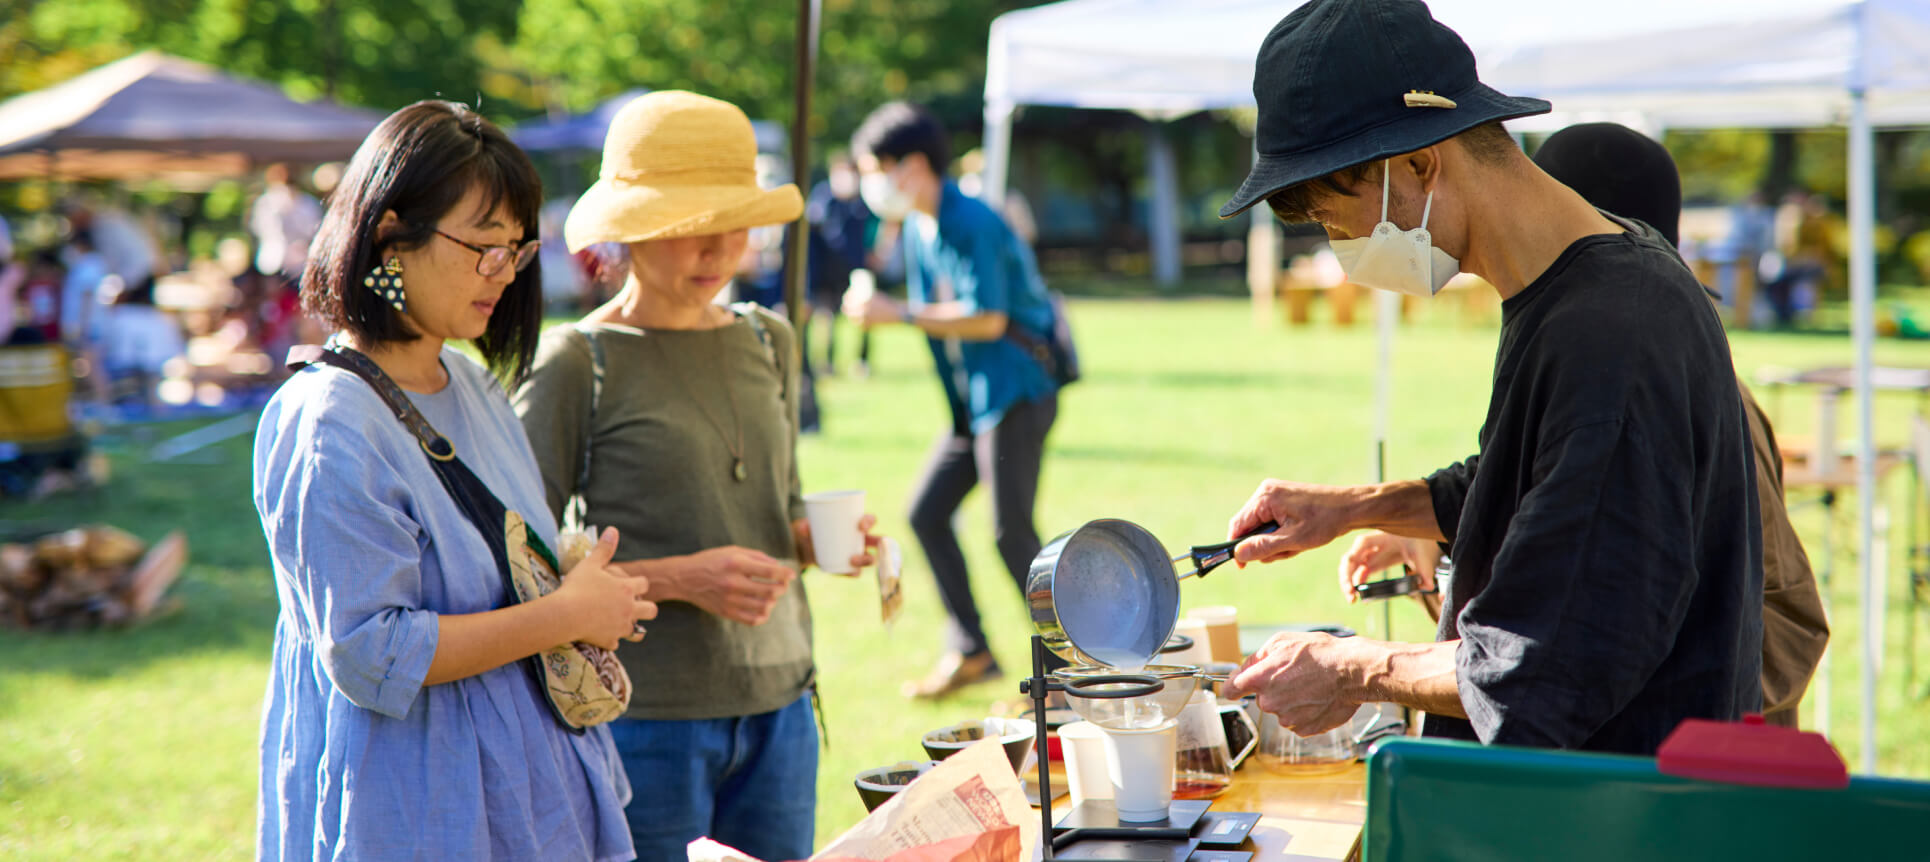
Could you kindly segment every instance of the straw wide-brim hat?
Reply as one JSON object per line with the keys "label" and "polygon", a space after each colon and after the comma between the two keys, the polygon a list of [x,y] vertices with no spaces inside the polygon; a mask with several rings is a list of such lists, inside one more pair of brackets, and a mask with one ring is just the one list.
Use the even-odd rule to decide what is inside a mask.
{"label": "straw wide-brim hat", "polygon": [[616,114],[607,133],[599,180],[578,200],[565,221],[564,237],[572,253],[598,242],[634,242],[711,234],[794,221],[802,214],[803,200],[795,184],[765,190],[757,184],[755,165],[757,151],[754,130],[744,111],[729,103],[690,92],[658,91],[635,98]]}

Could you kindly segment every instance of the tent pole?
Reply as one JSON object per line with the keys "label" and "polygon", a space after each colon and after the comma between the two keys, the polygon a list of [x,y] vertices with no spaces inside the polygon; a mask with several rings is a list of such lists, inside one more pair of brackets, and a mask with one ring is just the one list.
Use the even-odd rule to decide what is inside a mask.
{"label": "tent pole", "polygon": [[1147,155],[1147,177],[1150,188],[1148,219],[1149,242],[1155,281],[1164,290],[1179,285],[1181,273],[1181,245],[1177,172],[1172,144],[1168,135],[1168,122],[1154,115],[1149,117],[1146,135]]}
{"label": "tent pole", "polygon": [[[793,180],[808,194],[810,187],[809,129],[811,94],[817,44],[819,0],[799,0],[795,49],[794,116],[790,140]],[[796,341],[800,346],[808,315],[805,296],[807,274],[808,215],[803,215],[787,227],[788,246],[784,297],[788,316],[794,329],[800,336]]]}
{"label": "tent pole", "polygon": [[999,100],[987,102],[984,111],[983,165],[980,197],[986,204],[997,211],[1002,207],[1008,184],[1012,125],[1015,109],[1011,103]]}
{"label": "tent pole", "polygon": [[[1375,290],[1377,342],[1373,426],[1374,465],[1373,480],[1377,484],[1388,481],[1386,455],[1390,421],[1392,358],[1392,348],[1403,299],[1399,294],[1382,290]],[[1382,601],[1383,637],[1390,641],[1394,639],[1391,614],[1392,602]]]}
{"label": "tent pole", "polygon": [[1873,240],[1874,217],[1873,130],[1868,111],[1866,91],[1859,87],[1851,92],[1848,173],[1848,201],[1851,242],[1850,265],[1853,340],[1855,347],[1855,387],[1858,428],[1857,452],[1859,525],[1858,546],[1862,617],[1861,708],[1861,772],[1874,774],[1876,767],[1875,681],[1880,649],[1874,639],[1879,631],[1877,591],[1882,587],[1874,568],[1875,454],[1871,381],[1873,360],[1875,278]]}
{"label": "tent pole", "polygon": [[[1246,246],[1247,280],[1251,297],[1251,307],[1254,327],[1265,327],[1270,323],[1280,272],[1280,235],[1272,209],[1263,203],[1248,210],[1250,223]],[[1251,153],[1252,164],[1258,165],[1257,135]]]}
{"label": "tent pole", "polygon": [[993,19],[988,38],[983,137],[982,144],[984,158],[981,181],[981,199],[996,211],[1001,210],[1008,185],[1012,128],[1016,107],[1006,92],[1006,71],[1005,29],[1001,20]]}

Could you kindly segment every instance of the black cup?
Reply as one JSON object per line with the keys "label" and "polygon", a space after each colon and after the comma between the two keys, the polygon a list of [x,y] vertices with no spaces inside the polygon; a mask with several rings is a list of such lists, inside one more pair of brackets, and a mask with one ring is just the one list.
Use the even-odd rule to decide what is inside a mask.
{"label": "black cup", "polygon": [[937,761],[905,761],[896,764],[864,770],[857,774],[854,784],[868,812],[875,810],[931,768],[937,766]]}
{"label": "black cup", "polygon": [[931,731],[923,735],[921,742],[927,754],[935,760],[943,760],[963,749],[988,737],[994,737],[999,740],[1015,772],[1019,770],[1035,742],[1036,730],[1035,724],[1029,720],[993,718],[966,722]]}

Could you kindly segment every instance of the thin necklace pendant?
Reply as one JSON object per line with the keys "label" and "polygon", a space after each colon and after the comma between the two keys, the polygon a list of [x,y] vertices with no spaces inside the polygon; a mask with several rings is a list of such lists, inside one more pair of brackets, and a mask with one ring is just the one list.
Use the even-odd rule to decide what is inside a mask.
{"label": "thin necklace pendant", "polygon": [[747,468],[741,458],[733,458],[733,464],[732,473],[734,480],[740,483],[746,481],[748,474]]}

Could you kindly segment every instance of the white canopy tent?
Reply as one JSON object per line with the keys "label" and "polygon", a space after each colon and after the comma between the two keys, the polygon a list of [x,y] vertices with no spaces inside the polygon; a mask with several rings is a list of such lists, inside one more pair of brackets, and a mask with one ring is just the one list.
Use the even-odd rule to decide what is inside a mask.
{"label": "white canopy tent", "polygon": [[[1609,119],[1654,132],[1667,128],[1847,126],[1849,132],[1849,197],[1859,476],[1860,560],[1865,633],[1874,631],[1873,517],[1875,494],[1870,368],[1874,332],[1873,127],[1930,123],[1930,3],[1918,0],[1622,0],[1552,4],[1518,0],[1433,0],[1434,17],[1458,31],[1475,51],[1482,79],[1505,94],[1549,98],[1558,113],[1511,124],[1517,130],[1551,129],[1582,121]],[[1251,106],[1252,62],[1266,33],[1301,0],[1068,0],[1000,16],[990,30],[985,101],[986,194],[997,197],[1005,187],[1014,114],[1026,104],[1131,110],[1157,120],[1209,109]],[[1862,771],[1874,770],[1874,670],[1877,645],[1864,639]],[[1384,440],[1387,329],[1383,326],[1382,385],[1377,392],[1376,435]],[[1155,210],[1177,198],[1172,188],[1155,188]],[[1154,239],[1154,250],[1177,246],[1176,236]],[[1241,171],[1228,165],[1229,187]],[[1173,171],[1151,171],[1155,183]]]}

